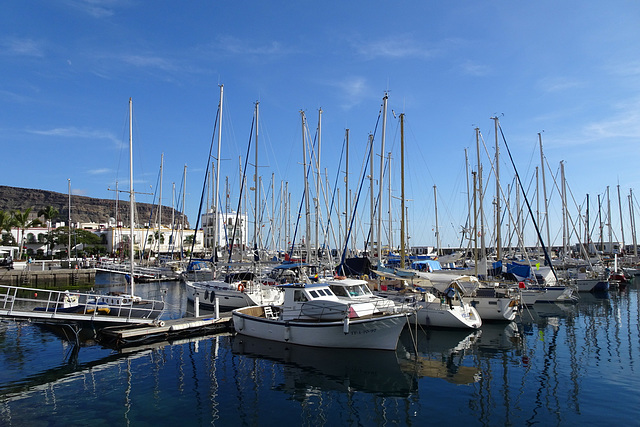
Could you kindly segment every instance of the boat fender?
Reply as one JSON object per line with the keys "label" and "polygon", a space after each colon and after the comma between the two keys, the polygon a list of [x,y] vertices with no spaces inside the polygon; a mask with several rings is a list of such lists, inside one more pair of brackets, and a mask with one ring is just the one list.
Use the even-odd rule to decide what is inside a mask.
{"label": "boat fender", "polygon": [[240,292],[244,292],[245,288],[243,284],[239,284],[237,288],[238,291]]}
{"label": "boat fender", "polygon": [[345,317],[343,324],[343,331],[346,336],[349,332],[349,317]]}
{"label": "boat fender", "polygon": [[286,323],[284,330],[284,338],[285,342],[288,342],[290,339],[290,333],[291,335],[290,326],[287,324]]}
{"label": "boat fender", "polygon": [[204,298],[206,301],[209,297],[209,291],[207,290],[205,290]]}

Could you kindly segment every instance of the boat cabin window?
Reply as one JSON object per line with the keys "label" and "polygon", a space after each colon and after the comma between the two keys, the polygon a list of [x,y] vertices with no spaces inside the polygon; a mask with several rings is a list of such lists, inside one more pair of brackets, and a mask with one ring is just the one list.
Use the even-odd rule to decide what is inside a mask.
{"label": "boat cabin window", "polygon": [[313,290],[309,292],[312,297],[314,298],[318,298],[320,296],[318,292],[319,291]]}
{"label": "boat cabin window", "polygon": [[331,286],[331,289],[335,295],[345,297],[349,296],[345,288],[341,286]]}
{"label": "boat cabin window", "polygon": [[294,293],[294,301],[299,302],[305,302],[309,300],[302,290],[295,290]]}

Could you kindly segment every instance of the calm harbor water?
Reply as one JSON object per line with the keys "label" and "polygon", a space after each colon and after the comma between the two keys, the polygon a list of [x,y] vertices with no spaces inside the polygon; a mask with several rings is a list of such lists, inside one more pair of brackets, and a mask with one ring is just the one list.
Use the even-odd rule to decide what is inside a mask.
{"label": "calm harbor water", "polygon": [[[13,426],[236,425],[327,425],[487,425],[638,425],[640,414],[640,295],[636,283],[623,290],[601,295],[582,295],[579,304],[537,304],[525,312],[516,324],[484,324],[480,331],[403,331],[397,352],[312,349],[229,335],[210,336],[181,342],[166,342],[121,352],[103,348],[88,340],[79,349],[57,335],[34,324],[0,321],[0,425]],[[137,294],[154,296],[160,288],[167,288],[168,317],[180,317],[187,309],[183,286],[178,283],[139,284]],[[120,285],[103,281],[97,290],[117,289]]]}

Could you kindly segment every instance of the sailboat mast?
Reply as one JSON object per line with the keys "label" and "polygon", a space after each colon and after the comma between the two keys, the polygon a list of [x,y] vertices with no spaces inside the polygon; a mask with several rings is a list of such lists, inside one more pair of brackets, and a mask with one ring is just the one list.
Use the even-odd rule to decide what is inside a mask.
{"label": "sailboat mast", "polygon": [[135,295],[134,288],[135,284],[134,283],[134,198],[133,175],[133,161],[132,138],[132,97],[129,100],[129,159],[130,165],[129,172],[130,194],[130,246],[130,275],[131,295]]}
{"label": "sailboat mast", "polygon": [[349,223],[348,219],[349,217],[349,129],[346,129],[345,134],[346,143],[345,172],[345,205],[344,207],[345,211],[344,215],[345,219],[345,233],[344,238],[345,246],[345,250],[348,243]]}
{"label": "sailboat mast", "polygon": [[438,220],[437,199],[437,188],[435,184],[433,187],[434,196],[435,216],[435,225],[436,247],[436,252],[437,256],[441,256],[440,244],[440,240],[439,229]]}
{"label": "sailboat mast", "polygon": [[567,209],[567,205],[566,182],[564,172],[564,161],[560,161],[561,181],[561,186],[562,194],[561,192],[562,202],[562,218],[563,240],[563,254],[565,258],[569,255],[568,246],[568,226]]}
{"label": "sailboat mast", "polygon": [[305,111],[301,111],[302,129],[303,157],[304,189],[305,211],[305,216],[306,220],[305,225],[305,239],[306,259],[308,262],[310,255],[310,208],[309,193],[307,173],[306,148],[305,132],[306,126],[306,118],[304,112]]}
{"label": "sailboat mast", "polygon": [[374,162],[373,155],[373,135],[370,133],[369,137],[370,161],[369,169],[370,171],[369,177],[370,185],[370,224],[369,243],[368,252],[372,258],[376,254],[373,252],[374,228],[374,185],[373,166]]}
{"label": "sailboat mast", "polygon": [[629,199],[630,221],[631,228],[632,238],[634,253],[634,260],[637,260],[637,254],[638,256],[637,249],[636,235],[635,222],[635,218],[633,206],[633,200],[632,189],[630,189]]}
{"label": "sailboat mast", "polygon": [[499,127],[498,117],[491,117],[494,121],[495,131],[495,165],[496,187],[496,204],[495,208],[496,212],[496,260],[500,261],[502,256],[501,239],[501,210],[500,183],[499,154],[498,125]]}
{"label": "sailboat mast", "polygon": [[480,237],[481,247],[481,260],[484,266],[481,271],[481,274],[486,275],[486,261],[484,227],[483,196],[483,187],[482,168],[482,164],[480,154],[480,142],[479,144],[480,133],[479,128],[476,128],[476,143],[478,175],[479,214],[480,222],[480,226],[478,232]]}
{"label": "sailboat mast", "polygon": [[625,246],[624,225],[623,220],[623,216],[621,202],[620,190],[620,186],[618,183],[617,187],[618,203],[619,207],[620,221],[622,244],[622,250],[624,250]]}
{"label": "sailboat mast", "polygon": [[545,165],[541,135],[541,133],[538,133],[540,152],[541,164],[542,178],[543,188],[544,206],[544,210],[546,230],[546,240],[550,246],[551,244],[550,235],[550,231],[548,213],[549,209],[548,208],[548,202],[546,185],[545,172]]}
{"label": "sailboat mast", "polygon": [[392,222],[392,212],[391,208],[392,204],[391,172],[391,164],[392,154],[390,151],[388,154],[388,178],[387,183],[388,187],[387,192],[388,190],[388,230],[387,237],[389,253],[390,253],[393,247],[393,240],[392,229],[393,231]]}
{"label": "sailboat mast", "polygon": [[161,240],[160,238],[161,234],[162,220],[162,195],[163,177],[163,173],[164,153],[161,153],[160,176],[159,188],[158,207],[158,237],[157,241],[158,245],[158,255],[160,252],[160,244]]}
{"label": "sailboat mast", "polygon": [[218,235],[218,207],[219,193],[220,171],[221,142],[222,126],[223,100],[223,85],[220,85],[219,115],[218,124],[217,152],[215,174],[215,185],[213,205],[213,214],[214,218],[213,223],[213,236],[212,240],[213,244],[213,260],[215,261],[217,257]]}
{"label": "sailboat mast", "polygon": [[254,216],[254,251],[256,251],[254,254],[254,259],[259,255],[257,254],[258,248],[258,210],[259,196],[258,189],[259,191],[258,170],[258,133],[259,103],[260,102],[256,101],[255,106],[255,140],[254,171],[254,207],[255,211]]}
{"label": "sailboat mast", "polygon": [[320,260],[319,253],[320,243],[319,239],[320,207],[319,209],[320,201],[320,184],[321,180],[320,167],[320,158],[321,136],[322,108],[320,108],[318,114],[318,141],[316,153],[316,183],[315,206],[315,253],[316,261]]}
{"label": "sailboat mast", "polygon": [[400,264],[401,268],[405,268],[405,258],[406,254],[405,245],[405,198],[404,175],[404,130],[404,113],[400,113],[401,137],[401,221],[400,230]]}
{"label": "sailboat mast", "polygon": [[379,188],[378,197],[377,220],[377,241],[376,246],[378,259],[382,260],[381,243],[382,217],[381,214],[383,186],[384,168],[384,153],[385,147],[386,125],[387,107],[388,95],[386,92],[383,98],[383,112],[382,133],[381,140],[380,163],[380,170],[378,186]]}

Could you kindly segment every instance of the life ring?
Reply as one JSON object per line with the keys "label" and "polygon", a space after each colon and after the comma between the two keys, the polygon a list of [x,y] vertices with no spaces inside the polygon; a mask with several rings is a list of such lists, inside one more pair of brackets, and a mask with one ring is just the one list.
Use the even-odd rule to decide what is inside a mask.
{"label": "life ring", "polygon": [[245,288],[243,284],[239,284],[237,288],[238,291],[240,292],[244,292]]}

